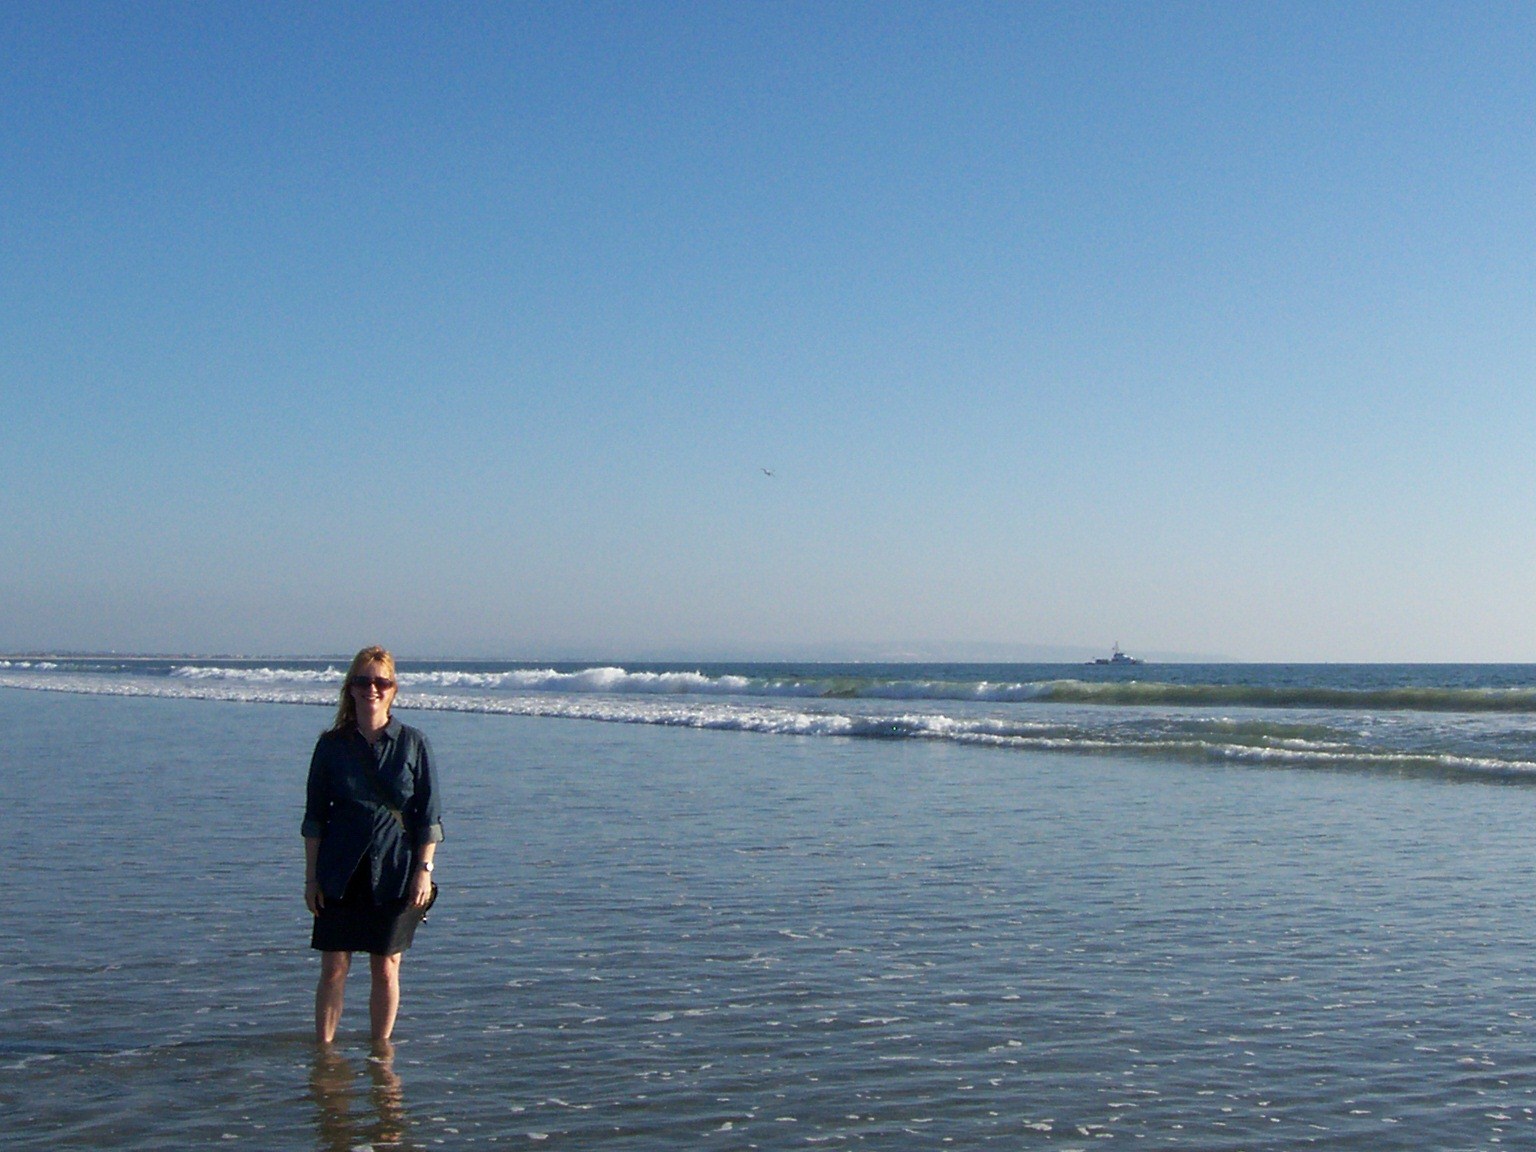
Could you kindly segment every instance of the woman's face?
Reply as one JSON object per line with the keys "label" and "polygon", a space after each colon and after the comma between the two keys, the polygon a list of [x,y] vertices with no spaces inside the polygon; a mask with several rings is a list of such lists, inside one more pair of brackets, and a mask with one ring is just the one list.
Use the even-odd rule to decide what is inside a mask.
{"label": "woman's face", "polygon": [[395,681],[384,664],[376,661],[365,665],[354,674],[350,687],[360,718],[386,717],[397,690]]}

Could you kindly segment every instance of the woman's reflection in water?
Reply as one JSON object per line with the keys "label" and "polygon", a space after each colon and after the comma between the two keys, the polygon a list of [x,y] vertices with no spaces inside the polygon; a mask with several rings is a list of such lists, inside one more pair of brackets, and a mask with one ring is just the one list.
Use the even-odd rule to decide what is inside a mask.
{"label": "woman's reflection in water", "polygon": [[359,1147],[397,1149],[407,1152],[421,1149],[421,1145],[406,1140],[410,1122],[404,1105],[403,1084],[393,1067],[394,1047],[388,1040],[375,1043],[365,1065],[370,1082],[365,1105],[356,1065],[334,1046],[317,1048],[311,1076],[311,1093],[316,1105],[317,1146],[324,1152],[351,1152]]}

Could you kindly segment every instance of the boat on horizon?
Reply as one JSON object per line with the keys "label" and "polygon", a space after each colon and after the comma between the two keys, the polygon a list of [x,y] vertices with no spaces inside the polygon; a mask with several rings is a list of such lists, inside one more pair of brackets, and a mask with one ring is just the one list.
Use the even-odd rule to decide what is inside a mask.
{"label": "boat on horizon", "polygon": [[1116,641],[1109,657],[1102,657],[1096,658],[1089,663],[1094,665],[1109,666],[1127,666],[1142,665],[1145,661],[1141,658],[1131,656],[1125,653]]}

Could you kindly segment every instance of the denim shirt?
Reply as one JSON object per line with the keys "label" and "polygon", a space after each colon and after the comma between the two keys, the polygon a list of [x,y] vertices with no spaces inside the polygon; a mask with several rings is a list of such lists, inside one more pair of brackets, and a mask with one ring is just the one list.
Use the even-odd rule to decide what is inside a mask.
{"label": "denim shirt", "polygon": [[371,885],[375,904],[404,898],[417,847],[442,840],[438,780],[429,745],[421,732],[392,718],[372,746],[357,729],[324,732],[316,743],[309,770],[302,836],[321,840],[315,876],[326,899],[340,899],[360,861],[369,858]]}

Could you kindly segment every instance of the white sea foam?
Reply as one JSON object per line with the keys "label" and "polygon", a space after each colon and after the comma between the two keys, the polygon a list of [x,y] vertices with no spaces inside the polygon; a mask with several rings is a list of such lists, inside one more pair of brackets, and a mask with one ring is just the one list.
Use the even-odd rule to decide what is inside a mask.
{"label": "white sea foam", "polygon": [[[401,687],[481,689],[573,693],[701,694],[736,695],[750,692],[754,682],[740,675],[708,676],[700,672],[631,672],[619,667],[594,667],[566,673],[551,669],[520,669],[492,672],[446,669],[398,672]],[[173,668],[169,674],[177,679],[275,684],[280,683],[338,683],[345,674],[344,668],[238,667],[202,665],[184,665]]]}
{"label": "white sea foam", "polygon": [[290,683],[323,683],[338,684],[345,674],[344,668],[328,667],[322,670],[278,667],[262,667],[256,668],[186,665],[173,668],[169,674],[172,678],[200,681],[224,681],[265,684]]}
{"label": "white sea foam", "polygon": [[[898,678],[844,674],[759,676],[682,671],[632,671],[616,665],[562,671],[549,667],[486,671],[450,667],[399,672],[402,686],[409,688],[609,695],[692,696],[1000,703],[1046,702],[1124,707],[1241,708],[1508,714],[1536,714],[1536,689],[1526,686],[1502,687],[1412,686],[1345,687],[1314,684],[1193,683],[1140,679],[1101,681],[1066,678],[1014,681],[975,679]],[[337,683],[345,673],[342,668],[252,667],[187,664],[174,667],[169,674],[177,679],[258,683]]]}
{"label": "white sea foam", "polygon": [[754,681],[738,675],[708,676],[700,672],[631,672],[619,667],[606,666],[565,672],[548,669],[519,669],[493,673],[449,670],[401,674],[402,685],[482,688],[565,693],[631,693],[653,695],[736,695],[747,693]]}
{"label": "white sea foam", "polygon": [[[709,675],[699,671],[631,671],[619,666],[601,666],[566,672],[548,668],[483,671],[448,669],[400,672],[401,687],[477,689],[531,692],[667,695],[757,696],[773,698],[841,697],[894,700],[944,700],[990,702],[1021,702],[1049,697],[1061,684],[1076,684],[1070,681],[1014,682],[919,680],[875,680],[840,678],[749,677],[733,674]],[[174,667],[169,674],[179,679],[265,683],[338,683],[346,671],[340,667],[313,668],[186,665]]]}
{"label": "white sea foam", "polygon": [[[402,709],[540,717],[791,736],[933,741],[1028,751],[1136,755],[1314,767],[1341,766],[1522,776],[1536,775],[1536,762],[1526,759],[1373,746],[1343,739],[1321,740],[1266,733],[1252,722],[1238,725],[1218,717],[1204,720],[1143,717],[1133,722],[1092,711],[1041,719],[949,714],[937,710],[890,712],[853,707],[854,701],[819,701],[796,704],[763,701],[684,698],[678,693],[658,688],[646,698],[533,690],[521,694],[465,695],[442,692],[402,692],[397,704]],[[40,675],[0,670],[0,687],[84,694],[332,706],[338,673],[330,673],[331,684],[316,684],[329,670],[295,683],[291,677],[179,677],[176,681],[79,675]],[[550,673],[586,683],[601,682],[601,675]],[[636,675],[616,669],[593,669],[593,673],[620,672],[625,679]]]}

